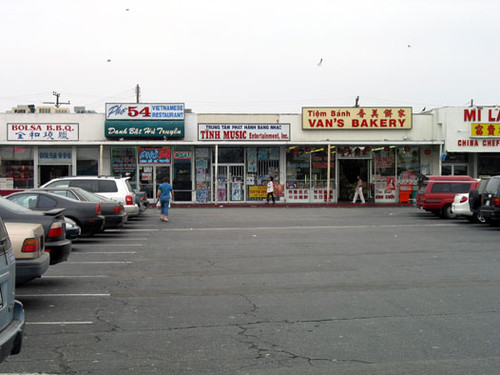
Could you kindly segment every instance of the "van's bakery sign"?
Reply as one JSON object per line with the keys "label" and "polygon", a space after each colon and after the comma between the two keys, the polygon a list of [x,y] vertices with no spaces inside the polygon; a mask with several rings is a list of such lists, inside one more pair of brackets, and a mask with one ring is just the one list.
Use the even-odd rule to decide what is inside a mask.
{"label": "van's bakery sign", "polygon": [[407,130],[412,128],[412,107],[304,107],[302,110],[302,128],[306,130],[339,130],[343,129],[354,130],[392,130],[405,129]]}

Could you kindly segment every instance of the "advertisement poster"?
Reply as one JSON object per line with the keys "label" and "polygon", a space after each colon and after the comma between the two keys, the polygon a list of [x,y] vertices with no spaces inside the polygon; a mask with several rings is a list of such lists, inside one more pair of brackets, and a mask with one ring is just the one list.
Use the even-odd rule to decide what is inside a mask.
{"label": "advertisement poster", "polygon": [[248,148],[247,153],[248,168],[247,171],[250,172],[256,172],[257,170],[257,149],[255,148]]}

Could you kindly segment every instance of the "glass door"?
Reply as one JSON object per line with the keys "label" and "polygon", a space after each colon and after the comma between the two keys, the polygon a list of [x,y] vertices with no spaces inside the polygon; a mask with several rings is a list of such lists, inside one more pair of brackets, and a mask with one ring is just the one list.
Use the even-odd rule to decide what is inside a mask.
{"label": "glass door", "polygon": [[[216,197],[218,202],[227,202],[228,200],[228,188],[227,184],[228,180],[228,166],[224,165],[218,165],[217,170],[217,174],[216,191],[217,197]],[[215,172],[213,175],[215,176]]]}
{"label": "glass door", "polygon": [[216,189],[218,202],[240,202],[245,200],[244,166],[243,164],[239,165],[218,165],[218,169]]}
{"label": "glass door", "polygon": [[228,182],[230,189],[231,194],[230,199],[232,201],[244,201],[244,194],[245,190],[244,185],[244,165],[232,165],[228,167],[229,174]]}

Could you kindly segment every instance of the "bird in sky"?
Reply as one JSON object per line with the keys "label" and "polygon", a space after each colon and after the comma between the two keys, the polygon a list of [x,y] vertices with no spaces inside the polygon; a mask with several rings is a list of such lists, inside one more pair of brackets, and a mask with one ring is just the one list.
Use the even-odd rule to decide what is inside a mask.
{"label": "bird in sky", "polygon": [[110,61],[111,63],[111,59],[107,59],[108,64]]}
{"label": "bird in sky", "polygon": [[320,66],[322,65],[323,59],[324,58],[321,58],[317,65]]}

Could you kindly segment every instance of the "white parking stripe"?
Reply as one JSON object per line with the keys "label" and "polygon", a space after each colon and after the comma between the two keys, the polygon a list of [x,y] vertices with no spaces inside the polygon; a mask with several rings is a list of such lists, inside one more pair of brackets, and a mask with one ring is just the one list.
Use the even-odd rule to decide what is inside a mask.
{"label": "white parking stripe", "polygon": [[74,254],[114,254],[137,254],[137,252],[135,251],[128,251],[119,252],[121,251],[111,252],[93,251],[75,251],[71,253]]}
{"label": "white parking stripe", "polygon": [[61,275],[43,275],[43,279],[58,278],[107,278],[111,276],[105,275]]}
{"label": "white parking stripe", "polygon": [[[132,246],[136,247],[140,247],[145,246],[141,243],[129,243],[125,244],[107,244],[104,246],[109,247],[128,247]],[[88,244],[84,243],[80,243],[76,242],[74,245],[78,248],[80,246],[90,246],[95,247],[95,243],[90,243]]]}
{"label": "white parking stripe", "polygon": [[89,261],[85,262],[86,261],[78,262],[68,261],[69,264],[132,264],[132,262],[128,261],[97,261],[93,262]]}
{"label": "white parking stripe", "polygon": [[91,321],[61,321],[59,322],[26,322],[27,325],[90,325],[95,323]]}
{"label": "white parking stripe", "polygon": [[41,297],[110,297],[110,293],[105,293],[101,294],[21,294],[23,295],[16,294],[16,298]]}

